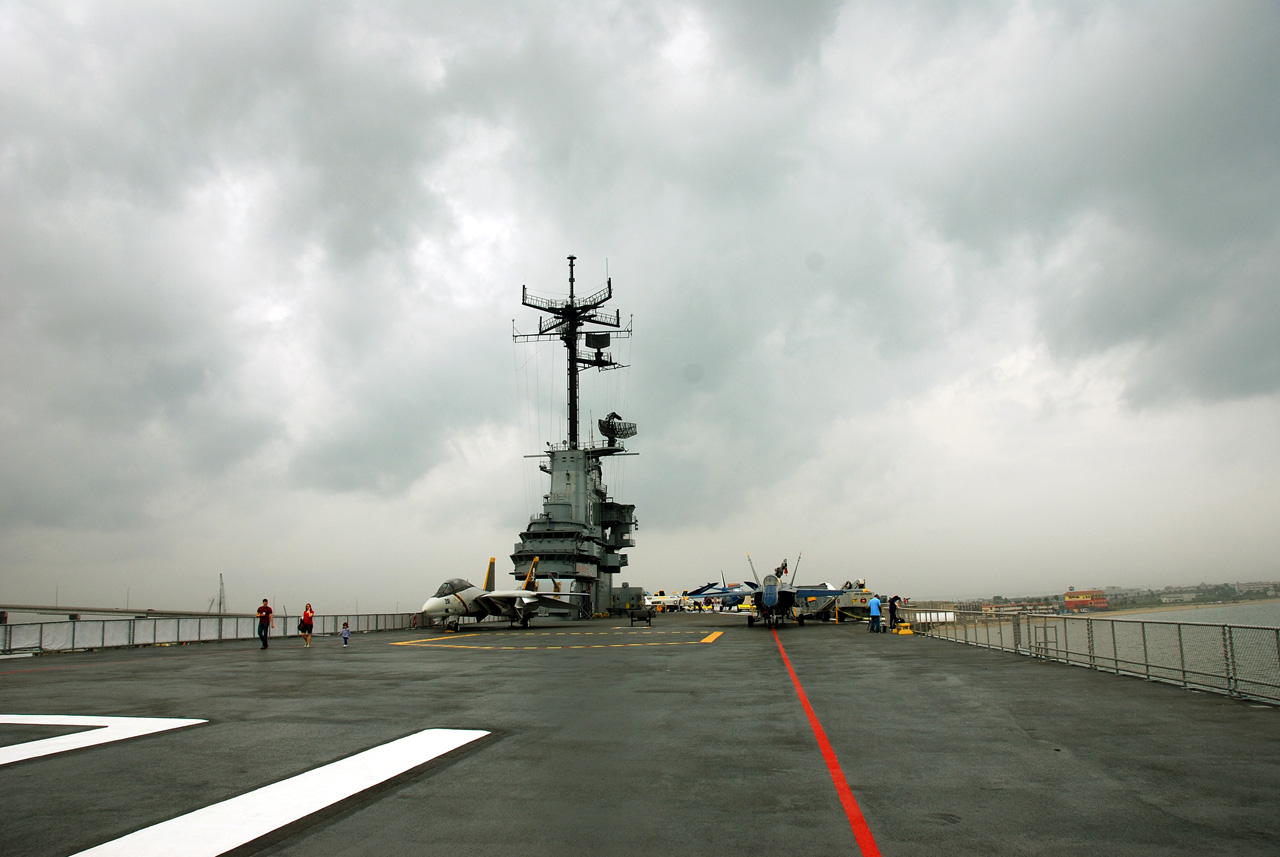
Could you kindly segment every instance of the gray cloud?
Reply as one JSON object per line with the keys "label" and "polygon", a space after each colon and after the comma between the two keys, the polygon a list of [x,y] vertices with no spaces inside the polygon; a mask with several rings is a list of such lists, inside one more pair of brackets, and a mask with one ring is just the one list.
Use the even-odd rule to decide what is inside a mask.
{"label": "gray cloud", "polygon": [[1053,267],[1039,295],[1044,335],[1064,361],[1123,347],[1141,351],[1129,380],[1131,401],[1147,403],[1193,397],[1211,400],[1274,393],[1280,381],[1274,323],[1280,304],[1273,248],[1280,217],[1280,107],[1273,95],[1280,82],[1280,60],[1273,49],[1280,25],[1274,6],[1244,6],[1187,7],[1149,22],[1118,10],[1099,10],[1070,26],[1076,41],[1059,43],[1049,55],[1034,54],[1028,79],[1000,92],[1000,102],[977,105],[977,112],[992,123],[965,128],[958,145],[926,167],[920,198],[945,234],[992,255],[1022,235],[1037,243]]}
{"label": "gray cloud", "polygon": [[[244,519],[270,503],[284,521],[351,519],[401,521],[404,542],[451,561],[514,539],[505,473],[484,456],[518,456],[507,319],[532,327],[519,287],[562,293],[565,254],[579,255],[580,284],[602,283],[607,258],[621,310],[636,317],[629,388],[592,380],[588,408],[621,408],[640,424],[642,458],[625,468],[658,566],[674,566],[702,548],[679,540],[695,528],[728,545],[772,522],[806,529],[814,546],[845,523],[868,555],[921,557],[939,591],[953,571],[910,545],[901,522],[955,507],[963,476],[983,483],[990,509],[1040,509],[1048,517],[1079,498],[1064,488],[1037,493],[1020,471],[1061,478],[1035,451],[1051,440],[1087,472],[1147,420],[1172,420],[1167,437],[1193,437],[1202,421],[1273,406],[1280,387],[1280,292],[1277,281],[1280,18],[1272,4],[1038,8],[1017,4],[654,4],[585,8],[568,4],[320,6],[308,4],[0,8],[0,440],[0,535],[27,575],[58,566],[61,538],[127,529],[141,568],[213,538],[196,519],[243,527],[244,553],[270,538]],[[972,540],[939,536],[969,572],[992,561]],[[270,553],[283,567],[316,547],[285,540]],[[1206,462],[1185,479],[1233,485],[1228,471]],[[414,560],[390,555],[387,579],[403,580]],[[438,493],[461,472],[473,473],[466,491]]]}

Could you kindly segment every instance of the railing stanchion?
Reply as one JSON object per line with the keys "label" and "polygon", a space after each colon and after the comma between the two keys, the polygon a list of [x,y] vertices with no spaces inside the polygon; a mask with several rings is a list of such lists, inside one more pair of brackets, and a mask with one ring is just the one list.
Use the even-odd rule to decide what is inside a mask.
{"label": "railing stanchion", "polygon": [[1143,654],[1145,679],[1150,680],[1150,660],[1148,650],[1146,628],[1147,622],[1140,622],[1141,627]]}
{"label": "railing stanchion", "polygon": [[1110,624],[1113,654],[1113,668],[1116,675],[1120,672],[1119,668],[1118,647],[1116,637],[1115,620],[1111,620]]}
{"label": "railing stanchion", "polygon": [[1188,687],[1186,665],[1185,650],[1183,636],[1183,627],[1181,623],[1177,624],[1178,633],[1178,640],[1180,660],[1180,669],[1182,685],[1184,688]]}
{"label": "railing stanchion", "polygon": [[1093,618],[1085,619],[1086,623],[1086,631],[1089,666],[1090,669],[1096,669],[1095,645],[1094,636],[1094,627]]}
{"label": "railing stanchion", "polygon": [[1233,636],[1229,626],[1223,625],[1221,630],[1224,661],[1224,677],[1229,695],[1238,696],[1238,687],[1235,675]]}

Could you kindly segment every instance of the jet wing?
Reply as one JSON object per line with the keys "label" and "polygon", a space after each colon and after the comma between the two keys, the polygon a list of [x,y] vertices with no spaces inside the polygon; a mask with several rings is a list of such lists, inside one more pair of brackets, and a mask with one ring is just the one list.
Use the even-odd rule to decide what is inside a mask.
{"label": "jet wing", "polygon": [[799,587],[795,590],[799,599],[806,600],[811,597],[837,597],[844,594],[845,590],[822,587]]}
{"label": "jet wing", "polygon": [[589,593],[562,593],[555,595],[537,593],[536,601],[539,606],[554,609],[559,609],[580,610],[584,609],[583,604],[578,603],[568,600],[563,596],[581,596],[586,597]]}
{"label": "jet wing", "polygon": [[840,595],[844,594],[844,590],[825,587],[804,587],[796,589],[796,605],[801,608],[802,612],[820,612],[830,606]]}
{"label": "jet wing", "polygon": [[696,591],[690,591],[687,597],[693,599],[711,598],[729,596],[740,596],[746,594],[750,594],[751,590],[746,590],[736,587],[729,588],[719,587],[703,587]]}
{"label": "jet wing", "polygon": [[704,597],[708,595],[710,590],[721,588],[715,586],[714,582],[709,582],[701,586],[683,593],[684,597],[694,598],[697,597]]}
{"label": "jet wing", "polygon": [[509,616],[514,614],[514,600],[521,594],[517,592],[503,593],[489,592],[476,596],[474,602],[490,615],[501,616]]}
{"label": "jet wing", "polygon": [[476,602],[481,604],[490,614],[508,616],[534,613],[540,608],[578,610],[582,607],[564,598],[576,595],[586,596],[588,593],[562,593],[558,596],[530,590],[512,590],[485,593],[476,597]]}

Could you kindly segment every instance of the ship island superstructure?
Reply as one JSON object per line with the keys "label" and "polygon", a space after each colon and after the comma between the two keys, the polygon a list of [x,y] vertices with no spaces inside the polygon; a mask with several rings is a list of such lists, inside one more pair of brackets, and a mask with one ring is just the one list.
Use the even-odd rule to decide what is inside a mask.
{"label": "ship island superstructure", "polygon": [[551,481],[540,512],[532,516],[511,556],[514,577],[523,578],[537,556],[536,578],[553,580],[557,588],[569,582],[570,591],[590,593],[588,612],[599,615],[610,610],[614,575],[628,564],[623,549],[634,546],[634,531],[637,525],[634,505],[616,502],[609,494],[602,476],[602,459],[629,454],[622,442],[636,434],[636,426],[612,412],[596,423],[605,445],[582,444],[579,434],[579,373],[588,367],[602,371],[624,368],[607,350],[613,340],[631,336],[631,322],[623,328],[619,312],[601,309],[612,297],[611,277],[601,289],[582,298],[575,294],[574,258],[570,255],[568,299],[549,299],[530,295],[527,286],[522,287],[522,304],[546,314],[539,322],[537,333],[512,333],[516,342],[559,340],[566,346],[568,437],[531,457],[547,458],[538,465]]}

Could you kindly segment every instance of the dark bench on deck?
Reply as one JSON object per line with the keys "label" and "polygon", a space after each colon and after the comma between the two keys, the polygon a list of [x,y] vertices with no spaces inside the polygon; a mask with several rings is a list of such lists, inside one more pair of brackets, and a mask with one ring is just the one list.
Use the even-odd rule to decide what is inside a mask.
{"label": "dark bench on deck", "polygon": [[647,626],[651,627],[652,619],[657,611],[651,607],[645,607],[643,608],[632,608],[627,611],[632,627],[638,621],[643,621]]}

